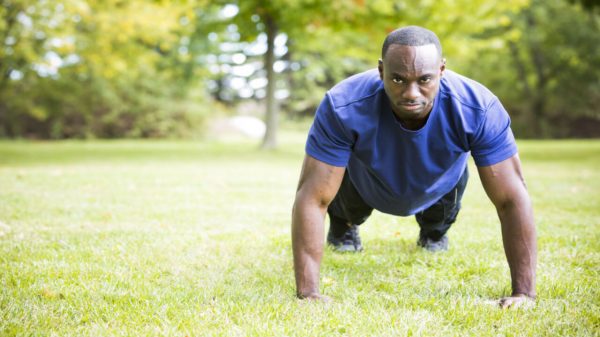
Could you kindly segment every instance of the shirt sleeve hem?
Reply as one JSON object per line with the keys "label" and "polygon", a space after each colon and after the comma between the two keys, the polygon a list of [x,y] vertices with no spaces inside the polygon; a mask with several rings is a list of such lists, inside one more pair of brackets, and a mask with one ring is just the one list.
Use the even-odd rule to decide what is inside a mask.
{"label": "shirt sleeve hem", "polygon": [[518,151],[516,147],[512,147],[505,151],[504,151],[500,154],[491,158],[478,159],[474,157],[474,160],[477,167],[484,167],[493,165],[501,162],[512,157],[518,153]]}
{"label": "shirt sleeve hem", "polygon": [[323,154],[316,151],[307,146],[306,151],[305,149],[306,154],[312,157],[317,160],[322,162],[326,164],[338,167],[346,167],[349,159],[341,159],[323,155]]}

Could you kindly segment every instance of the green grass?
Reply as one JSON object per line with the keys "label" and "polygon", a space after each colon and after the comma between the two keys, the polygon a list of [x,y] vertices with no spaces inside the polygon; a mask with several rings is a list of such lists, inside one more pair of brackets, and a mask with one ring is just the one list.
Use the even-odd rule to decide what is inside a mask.
{"label": "green grass", "polygon": [[536,306],[514,310],[499,310],[493,302],[510,292],[510,280],[501,242],[499,223],[473,169],[459,220],[450,231],[451,251],[432,255],[414,247],[418,229],[414,220],[375,213],[361,229],[366,251],[361,254],[337,254],[327,249],[323,261],[321,291],[335,299],[330,305],[295,300],[289,228],[290,212],[302,160],[305,129],[283,132],[281,150],[272,153],[257,151],[256,144],[172,141],[0,142],[0,336],[281,336],[285,335],[306,336],[600,336],[600,141],[524,141],[519,143],[526,178],[534,202],[539,238],[538,299]]}

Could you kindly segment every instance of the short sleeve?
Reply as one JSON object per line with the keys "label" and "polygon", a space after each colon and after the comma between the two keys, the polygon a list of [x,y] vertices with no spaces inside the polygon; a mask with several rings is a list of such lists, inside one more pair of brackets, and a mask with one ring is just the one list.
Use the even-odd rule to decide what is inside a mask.
{"label": "short sleeve", "polygon": [[514,156],[517,152],[517,148],[513,133],[510,127],[510,117],[498,99],[495,99],[488,108],[481,125],[471,141],[471,152],[477,166],[489,166],[500,162]]}
{"label": "short sleeve", "polygon": [[318,160],[334,166],[342,167],[346,166],[352,153],[353,139],[345,129],[335,112],[333,108],[329,94],[326,94],[317,110],[313,124],[310,129],[307,140],[305,150],[307,154]]}

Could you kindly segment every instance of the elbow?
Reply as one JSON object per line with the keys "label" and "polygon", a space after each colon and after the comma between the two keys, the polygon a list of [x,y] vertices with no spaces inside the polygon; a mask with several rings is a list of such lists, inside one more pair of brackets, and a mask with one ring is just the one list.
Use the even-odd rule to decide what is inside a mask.
{"label": "elbow", "polygon": [[503,214],[512,212],[516,210],[527,210],[532,208],[530,198],[526,195],[518,197],[511,198],[497,202],[495,205],[496,209],[499,214]]}
{"label": "elbow", "polygon": [[517,200],[513,199],[506,199],[495,203],[495,207],[498,213],[502,214],[515,208],[519,203]]}
{"label": "elbow", "polygon": [[496,204],[496,210],[503,226],[510,226],[518,224],[522,224],[533,225],[533,209],[531,201],[528,195],[526,193],[525,195],[517,198],[511,198]]}
{"label": "elbow", "polygon": [[332,197],[329,197],[319,193],[307,193],[307,191],[303,189],[299,189],[296,193],[293,208],[293,212],[299,207],[316,207],[321,210],[326,210],[333,199]]}
{"label": "elbow", "polygon": [[493,203],[497,210],[500,213],[516,209],[531,209],[531,200],[529,196],[528,192],[524,185],[519,185],[508,190],[504,193],[496,195],[496,198],[491,198]]}

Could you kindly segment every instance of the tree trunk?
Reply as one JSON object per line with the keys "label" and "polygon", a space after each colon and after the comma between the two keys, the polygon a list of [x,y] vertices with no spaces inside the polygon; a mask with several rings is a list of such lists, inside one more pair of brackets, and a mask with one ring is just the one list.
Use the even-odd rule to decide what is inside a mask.
{"label": "tree trunk", "polygon": [[[536,78],[536,83],[532,97],[530,97],[532,114],[531,126],[536,137],[544,137],[546,133],[545,127],[546,121],[546,87],[548,82],[546,74],[546,64],[543,52],[540,47],[540,42],[536,36],[530,39],[529,43],[531,58]],[[531,8],[530,8],[524,13],[526,14],[525,19],[527,29],[531,34],[536,31],[538,27]]]}
{"label": "tree trunk", "polygon": [[266,99],[266,115],[265,119],[266,125],[266,132],[263,140],[262,147],[264,149],[272,149],[277,147],[277,123],[278,107],[275,95],[275,86],[276,88],[275,74],[273,69],[273,65],[275,61],[274,50],[274,40],[277,33],[277,26],[269,13],[265,17],[265,21],[267,37],[267,51],[265,55],[265,66],[267,73],[267,79],[268,81]]}
{"label": "tree trunk", "polygon": [[510,49],[514,64],[516,67],[518,78],[522,80],[524,93],[527,98],[531,98],[532,92],[529,83],[527,80],[527,70],[523,61],[521,58],[519,48],[515,42],[509,41],[508,44]]}

